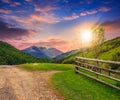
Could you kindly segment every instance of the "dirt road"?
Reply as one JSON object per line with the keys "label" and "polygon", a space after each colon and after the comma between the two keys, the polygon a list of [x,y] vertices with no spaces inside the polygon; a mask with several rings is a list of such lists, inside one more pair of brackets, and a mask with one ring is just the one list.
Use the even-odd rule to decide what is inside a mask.
{"label": "dirt road", "polygon": [[63,97],[55,90],[53,88],[50,83],[50,79],[53,74],[57,72],[55,71],[28,71],[15,67],[7,66],[7,65],[3,67],[0,66],[0,100],[63,100]]}

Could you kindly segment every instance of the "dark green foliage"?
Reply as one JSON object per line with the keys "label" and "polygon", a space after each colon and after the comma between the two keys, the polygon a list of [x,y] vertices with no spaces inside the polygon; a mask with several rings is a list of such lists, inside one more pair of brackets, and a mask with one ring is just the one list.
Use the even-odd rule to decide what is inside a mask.
{"label": "dark green foliage", "polygon": [[117,82],[116,86],[120,87],[120,82]]}
{"label": "dark green foliage", "polygon": [[44,59],[33,57],[33,56],[26,53],[24,53],[18,50],[12,46],[5,42],[0,41],[0,64],[2,65],[9,64],[7,65],[20,64],[24,63],[39,62],[50,62],[50,60],[48,59]]}
{"label": "dark green foliage", "polygon": [[[116,53],[113,57],[113,61],[120,61],[120,52]],[[111,69],[118,69],[119,67],[119,65],[111,64],[110,67],[111,65]]]}

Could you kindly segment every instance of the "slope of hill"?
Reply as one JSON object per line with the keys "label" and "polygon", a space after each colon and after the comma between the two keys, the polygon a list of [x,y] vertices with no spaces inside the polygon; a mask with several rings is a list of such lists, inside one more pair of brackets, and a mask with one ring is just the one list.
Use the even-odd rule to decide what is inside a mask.
{"label": "slope of hill", "polygon": [[22,50],[22,51],[30,54],[36,57],[45,58],[53,58],[58,55],[62,54],[63,53],[59,50],[58,50],[55,48],[43,47],[33,46],[28,48],[24,50]]}
{"label": "slope of hill", "polygon": [[54,58],[53,59],[53,60],[58,61],[62,59],[70,56],[79,52],[79,50],[73,50],[68,52],[67,52],[57,56]]}
{"label": "slope of hill", "polygon": [[5,42],[0,41],[0,64],[19,64],[23,63],[38,62],[47,62],[51,61],[48,59],[44,59],[33,57],[33,56],[26,53],[20,51],[15,48],[9,44]]}
{"label": "slope of hill", "polygon": [[[102,44],[102,48],[100,53],[99,54],[98,59],[108,60],[119,61],[120,61],[120,37],[110,40],[107,41]],[[76,56],[80,56],[90,58],[95,58],[94,54],[94,50],[88,49],[86,50],[82,51],[84,50],[82,50],[76,54],[70,56],[61,60],[60,63],[74,63],[74,60]]]}

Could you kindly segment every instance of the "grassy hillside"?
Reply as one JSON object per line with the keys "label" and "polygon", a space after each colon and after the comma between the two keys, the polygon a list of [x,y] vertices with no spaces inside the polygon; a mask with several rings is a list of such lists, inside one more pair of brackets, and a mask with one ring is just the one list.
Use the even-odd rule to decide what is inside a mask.
{"label": "grassy hillside", "polygon": [[36,62],[48,62],[51,60],[47,59],[42,59],[34,57],[28,54],[22,52],[18,50],[12,46],[5,42],[0,41],[0,63],[1,65],[6,64],[19,64],[23,63]]}
{"label": "grassy hillside", "polygon": [[70,56],[78,53],[80,51],[78,50],[73,50],[65,53],[61,53],[63,54],[57,56],[54,58],[52,59],[55,60],[57,62],[58,62],[62,59]]}
{"label": "grassy hillside", "polygon": [[20,66],[23,68],[29,70],[51,70],[60,70],[65,72],[62,72],[54,74],[51,80],[52,83],[54,87],[55,88],[64,96],[65,100],[119,100],[120,96],[120,91],[112,88],[108,86],[102,84],[94,80],[82,75],[75,74],[74,67],[74,65],[66,64],[58,64],[42,63],[43,64],[38,63],[35,63],[31,64],[24,64]]}
{"label": "grassy hillside", "polygon": [[[100,54],[99,52],[98,59],[108,60],[119,61],[120,61],[120,37],[104,42],[102,45],[102,48]],[[65,58],[59,61],[61,63],[74,63],[74,60],[76,56],[80,56],[90,58],[95,58],[94,51],[93,49],[85,49],[87,50],[82,50],[78,53],[70,56],[70,57]],[[81,52],[82,51],[84,52]]]}

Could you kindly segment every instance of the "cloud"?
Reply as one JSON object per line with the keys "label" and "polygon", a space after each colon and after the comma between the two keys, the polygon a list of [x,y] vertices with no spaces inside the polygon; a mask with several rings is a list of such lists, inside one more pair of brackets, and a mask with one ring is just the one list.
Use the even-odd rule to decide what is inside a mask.
{"label": "cloud", "polygon": [[92,11],[88,11],[82,12],[81,11],[80,16],[84,16],[92,14],[95,14],[99,11],[95,10],[90,10]]}
{"label": "cloud", "polygon": [[83,16],[95,14],[99,12],[107,12],[111,10],[111,8],[109,7],[101,7],[98,9],[88,11],[84,11],[80,13],[80,16]]}
{"label": "cloud", "polygon": [[35,11],[38,13],[35,13],[31,14],[31,18],[35,20],[47,23],[55,23],[60,22],[60,19],[55,16],[52,12],[49,12],[60,8],[57,7],[55,7],[49,6],[41,7],[37,5],[35,7]]}
{"label": "cloud", "polygon": [[8,18],[12,18],[14,20],[23,24],[31,24],[32,23],[33,25],[33,20],[28,17],[26,17],[28,18],[24,17],[12,16]]}
{"label": "cloud", "polygon": [[68,41],[64,40],[60,38],[52,38],[48,39],[44,41],[39,42],[32,45],[43,46],[47,46],[56,48],[63,51],[67,51],[67,49],[69,46]]}
{"label": "cloud", "polygon": [[103,22],[101,25],[106,28],[107,31],[112,31],[120,29],[120,19],[115,19],[117,20],[107,21]]}
{"label": "cloud", "polygon": [[42,8],[44,7],[40,8],[42,7],[37,7],[36,5],[35,10],[36,11],[38,11],[44,13],[54,10],[58,9],[58,7],[55,7],[49,6]]}
{"label": "cloud", "polygon": [[2,0],[2,2],[7,3],[11,3],[11,0]]}
{"label": "cloud", "polygon": [[67,16],[62,19],[66,20],[73,20],[79,18],[79,16],[74,13],[73,12],[72,16]]}
{"label": "cloud", "polygon": [[63,0],[64,3],[69,3],[69,0]]}
{"label": "cloud", "polygon": [[19,2],[12,2],[10,6],[14,7],[19,6],[22,4]]}
{"label": "cloud", "polygon": [[33,0],[24,0],[27,2],[31,2]]}
{"label": "cloud", "polygon": [[111,10],[111,8],[109,7],[102,7],[98,10],[102,12],[107,12]]}
{"label": "cloud", "polygon": [[49,5],[50,6],[54,4],[55,4],[61,0],[43,0],[45,1],[41,0],[24,0],[27,2],[35,5],[35,6],[43,8]]}
{"label": "cloud", "polygon": [[57,23],[61,21],[58,17],[57,19],[54,14],[44,13],[43,15],[37,14],[31,14],[31,18],[37,21],[39,21],[52,24],[53,23]]}
{"label": "cloud", "polygon": [[67,42],[61,39],[57,39],[51,38],[53,39],[47,39],[49,40],[38,43],[39,45],[44,46],[53,46],[51,47],[55,46],[59,46],[58,45],[60,46],[66,43]]}
{"label": "cloud", "polygon": [[31,16],[29,16],[25,17],[27,16],[23,16],[9,15],[4,15],[6,14],[2,15],[2,13],[0,17],[2,20],[5,20],[9,22],[10,24],[11,22],[13,26],[14,24],[15,28],[17,26],[18,27],[22,27],[20,26],[27,28],[32,28],[33,30],[33,28],[29,26],[38,26],[38,23],[40,26],[40,22],[33,21],[35,20],[29,17]]}
{"label": "cloud", "polygon": [[0,8],[0,13],[3,13],[8,14],[12,12],[9,10]]}
{"label": "cloud", "polygon": [[14,0],[14,2],[11,0],[2,0],[3,3],[7,3],[11,5],[9,6],[15,7],[21,5],[21,3],[19,2],[15,2]]}
{"label": "cloud", "polygon": [[105,28],[106,36],[107,39],[111,39],[119,36],[120,38],[120,19],[115,19],[117,20],[107,21],[103,22],[101,25]]}
{"label": "cloud", "polygon": [[4,40],[5,39],[17,39],[23,37],[28,37],[36,34],[37,32],[33,30],[29,30],[18,28],[12,28],[11,29],[10,24],[4,22],[0,22],[0,39]]}
{"label": "cloud", "polygon": [[29,41],[30,42],[25,41],[21,41],[9,39],[5,40],[5,41],[9,43],[18,49],[22,50],[31,46],[47,46],[56,48],[63,51],[67,51],[67,48],[69,48],[68,42],[59,38],[51,38],[49,39],[48,39],[44,41],[39,42],[35,42],[33,43]]}
{"label": "cloud", "polygon": [[87,4],[91,4],[93,1],[94,0],[86,0]]}

